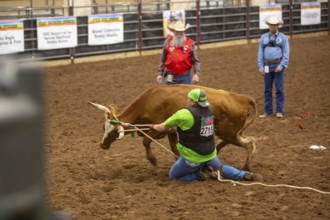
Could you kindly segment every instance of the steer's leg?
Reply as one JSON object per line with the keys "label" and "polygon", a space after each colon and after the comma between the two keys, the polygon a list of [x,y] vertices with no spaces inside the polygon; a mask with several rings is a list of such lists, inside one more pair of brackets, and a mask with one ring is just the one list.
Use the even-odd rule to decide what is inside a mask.
{"label": "steer's leg", "polygon": [[175,158],[176,160],[179,156],[179,153],[176,147],[176,145],[178,141],[177,133],[175,132],[171,132],[173,133],[168,133],[168,138],[171,149],[174,154],[177,155],[177,158]]}
{"label": "steer's leg", "polygon": [[157,160],[153,153],[152,153],[150,145],[153,139],[160,139],[166,136],[166,133],[161,133],[154,130],[151,130],[147,133],[152,139],[146,136],[144,136],[143,140],[143,144],[146,150],[147,159],[149,160],[152,165],[157,166]]}
{"label": "steer's leg", "polygon": [[[245,165],[244,164],[243,170],[250,171],[251,169],[250,164],[253,158],[256,148],[256,140],[252,137],[244,137],[240,135],[237,135],[236,141],[230,143],[236,145],[245,149],[247,153]],[[228,144],[229,144],[229,142],[223,141],[221,141],[216,147],[218,155],[220,151],[220,150]]]}
{"label": "steer's leg", "polygon": [[[153,154],[151,150],[151,149],[150,145],[152,140],[149,138],[145,136],[144,136],[143,140],[143,144],[146,150],[146,154],[147,158],[152,165],[157,166],[157,160]],[[148,134],[152,137],[150,134],[150,133]]]}
{"label": "steer's leg", "polygon": [[244,137],[240,135],[237,135],[237,139],[239,146],[241,146],[245,148],[247,152],[246,162],[244,168],[242,169],[249,171],[250,171],[250,164],[253,158],[256,148],[256,140],[252,137]]}

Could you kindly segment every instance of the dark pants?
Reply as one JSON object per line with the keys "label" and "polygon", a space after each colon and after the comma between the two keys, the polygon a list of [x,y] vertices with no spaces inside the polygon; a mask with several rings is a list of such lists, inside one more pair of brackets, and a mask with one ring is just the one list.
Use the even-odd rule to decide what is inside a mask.
{"label": "dark pants", "polygon": [[273,82],[275,82],[276,103],[276,112],[279,113],[283,113],[284,103],[285,99],[284,94],[284,68],[281,72],[277,73],[276,74],[275,70],[278,64],[273,64],[275,65],[269,65],[269,73],[266,73],[264,77],[264,110],[266,114],[272,114],[273,112],[272,90],[273,86]]}

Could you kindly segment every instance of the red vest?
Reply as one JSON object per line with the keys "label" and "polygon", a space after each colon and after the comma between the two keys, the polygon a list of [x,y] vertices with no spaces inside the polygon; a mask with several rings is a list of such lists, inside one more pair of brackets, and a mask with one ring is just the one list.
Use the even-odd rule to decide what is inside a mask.
{"label": "red vest", "polygon": [[194,43],[194,41],[186,36],[186,40],[184,43],[183,47],[177,47],[171,46],[171,43],[173,39],[174,38],[170,37],[168,38],[167,47],[167,55],[166,59],[165,64],[166,69],[174,74],[179,75],[181,75],[191,70],[193,64],[192,63],[191,59],[192,47]]}

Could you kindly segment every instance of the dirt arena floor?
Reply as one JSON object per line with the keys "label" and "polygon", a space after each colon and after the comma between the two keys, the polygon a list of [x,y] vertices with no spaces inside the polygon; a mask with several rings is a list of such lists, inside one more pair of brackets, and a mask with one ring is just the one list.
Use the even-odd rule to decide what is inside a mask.
{"label": "dirt arena floor", "polygon": [[[174,157],[154,143],[152,148],[158,160],[158,167],[154,167],[147,161],[141,139],[127,136],[122,140],[114,143],[109,150],[103,150],[98,146],[103,134],[104,117],[102,112],[89,106],[86,102],[91,101],[106,105],[113,103],[122,109],[144,90],[154,85],[160,55],[148,56],[45,68],[45,94],[47,137],[46,141],[48,198],[49,206],[55,210],[64,210],[79,220],[136,219],[298,219],[330,219],[330,195],[320,193],[310,190],[281,187],[251,186],[243,186],[211,180],[203,182],[178,182],[168,178],[168,173],[174,161]],[[291,49],[290,65],[285,74],[285,88],[286,94],[285,117],[282,121],[272,117],[263,120],[259,119],[244,132],[259,139],[257,146],[257,154],[252,164],[253,171],[263,174],[266,184],[286,184],[303,187],[309,187],[329,192],[330,188],[330,45],[329,36],[309,38],[290,39]],[[200,85],[246,94],[256,99],[259,112],[263,113],[263,80],[257,69],[256,63],[258,44],[198,50],[202,66],[202,74]],[[229,144],[220,154],[220,158],[223,163],[240,167],[244,164],[245,150]],[[298,127],[298,117],[310,113],[302,121],[303,130]],[[313,150],[308,148],[312,145],[325,146],[327,150]],[[160,141],[168,148],[168,143],[165,139]]]}

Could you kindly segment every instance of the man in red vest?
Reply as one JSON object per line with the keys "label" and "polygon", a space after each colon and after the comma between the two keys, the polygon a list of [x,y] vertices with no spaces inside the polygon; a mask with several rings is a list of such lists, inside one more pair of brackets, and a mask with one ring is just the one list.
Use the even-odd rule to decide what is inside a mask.
{"label": "man in red vest", "polygon": [[[182,21],[177,21],[173,27],[174,32],[174,36],[169,36],[165,41],[164,45],[157,77],[157,82],[161,84],[164,80],[164,84],[196,84],[199,82],[200,72],[200,62],[198,58],[196,50],[194,41],[185,35],[185,31],[189,28],[189,24],[185,25]],[[194,76],[191,75],[190,70],[194,65]]]}

